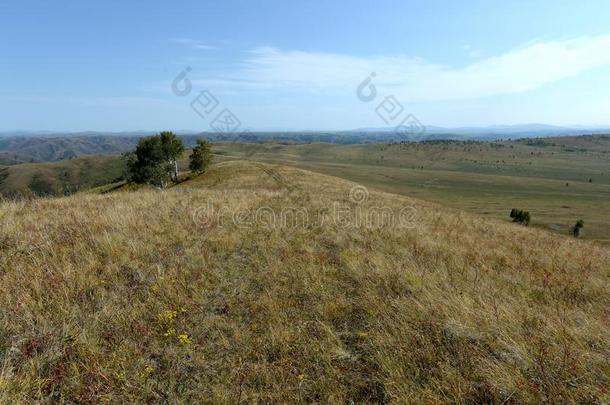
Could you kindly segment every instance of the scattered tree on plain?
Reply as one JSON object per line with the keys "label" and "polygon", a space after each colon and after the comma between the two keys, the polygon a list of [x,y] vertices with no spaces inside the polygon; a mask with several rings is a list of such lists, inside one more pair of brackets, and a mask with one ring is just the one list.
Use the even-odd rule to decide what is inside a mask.
{"label": "scattered tree on plain", "polygon": [[513,208],[511,211],[510,216],[513,220],[513,222],[520,223],[525,225],[529,225],[531,219],[529,211],[525,211],[518,209]]}
{"label": "scattered tree on plain", "polygon": [[190,156],[190,160],[189,167],[192,172],[198,174],[204,173],[207,169],[212,159],[212,155],[211,144],[207,140],[203,139],[198,139],[195,147],[194,147]]}
{"label": "scattered tree on plain", "polygon": [[171,132],[161,132],[160,134],[153,136],[141,138],[139,141],[135,151],[124,155],[129,172],[129,179],[137,183],[145,183],[154,184],[165,188],[169,180],[178,181],[177,174],[177,160],[184,150],[184,146],[181,140],[176,135]]}

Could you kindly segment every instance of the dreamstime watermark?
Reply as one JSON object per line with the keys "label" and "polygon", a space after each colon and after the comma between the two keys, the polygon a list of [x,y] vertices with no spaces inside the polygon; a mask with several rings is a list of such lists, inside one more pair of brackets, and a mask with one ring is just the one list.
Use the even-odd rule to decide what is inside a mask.
{"label": "dreamstime watermark", "polygon": [[[408,114],[403,106],[394,95],[388,95],[375,107],[375,112],[386,125],[394,125],[395,132],[413,137],[422,137],[426,131],[425,126],[412,114]],[[366,103],[374,101],[378,95],[377,87],[373,84],[373,80],[377,75],[373,71],[369,76],[364,79],[358,86],[356,90],[356,94],[359,100]]]}
{"label": "dreamstime watermark", "polygon": [[[191,109],[204,120],[209,121],[209,126],[213,131],[226,134],[239,132],[242,124],[238,117],[228,108],[220,106],[220,102],[216,96],[210,91],[206,89],[201,91],[194,97],[190,103]],[[188,66],[175,77],[171,84],[171,90],[176,96],[183,97],[188,96],[193,90],[193,86],[191,81],[188,76],[193,69]],[[212,120],[211,118],[214,112],[220,110]],[[242,133],[247,132],[245,129]]]}
{"label": "dreamstime watermark", "polygon": [[203,228],[222,227],[232,225],[239,228],[260,227],[269,229],[278,228],[306,228],[329,225],[344,229],[384,229],[397,228],[410,229],[415,228],[417,220],[417,210],[411,206],[402,207],[398,209],[387,206],[363,205],[369,200],[369,192],[364,186],[354,186],[349,192],[348,202],[335,201],[324,209],[309,210],[305,207],[298,207],[290,206],[279,209],[267,206],[262,206],[255,209],[239,209],[231,210],[226,207],[218,207],[209,199],[205,205],[193,209],[192,218],[197,226]]}

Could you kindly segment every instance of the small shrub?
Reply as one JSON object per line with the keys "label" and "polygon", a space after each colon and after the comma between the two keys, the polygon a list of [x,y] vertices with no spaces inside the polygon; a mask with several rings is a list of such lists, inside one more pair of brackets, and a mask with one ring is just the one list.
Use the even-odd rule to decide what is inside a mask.
{"label": "small shrub", "polygon": [[510,216],[513,220],[513,222],[520,223],[525,225],[528,226],[531,220],[531,217],[529,212],[518,209],[513,208],[511,211]]}
{"label": "small shrub", "polygon": [[578,220],[572,229],[573,236],[578,238],[582,234],[582,230],[584,226],[584,222],[581,218],[580,220]]}

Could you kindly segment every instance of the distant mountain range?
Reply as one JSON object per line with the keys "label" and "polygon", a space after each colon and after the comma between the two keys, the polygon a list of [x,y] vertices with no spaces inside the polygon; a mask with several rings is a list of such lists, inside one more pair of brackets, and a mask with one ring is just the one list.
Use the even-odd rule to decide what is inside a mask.
{"label": "distant mountain range", "polygon": [[[424,139],[432,137],[438,139],[445,137],[448,139],[461,138],[477,140],[497,140],[513,138],[541,137],[558,136],[569,136],[591,134],[606,134],[610,133],[610,126],[577,126],[567,127],[533,123],[534,124],[506,125],[501,125],[481,127],[462,127],[450,128],[435,126],[425,126],[425,131],[418,137]],[[389,133],[396,132],[396,129],[391,127],[383,128],[363,128],[350,131],[357,133]]]}
{"label": "distant mountain range", "polygon": [[[499,126],[446,128],[434,126],[407,128],[400,130],[393,128],[365,128],[342,131],[244,131],[238,134],[228,133],[197,132],[185,130],[175,131],[183,140],[187,147],[192,146],[198,137],[203,137],[213,142],[258,142],[313,143],[317,142],[341,144],[350,144],[444,140],[472,140],[487,141],[511,139],[610,133],[610,127],[565,127],[537,124]],[[144,130],[125,132],[79,132],[17,131],[0,133],[0,165],[12,165],[24,163],[59,161],[77,156],[117,154],[134,149],[140,137],[155,134],[155,131]]]}
{"label": "distant mountain range", "polygon": [[88,135],[77,135],[65,134],[61,136],[51,136],[47,137],[22,135],[18,136],[0,137],[0,164],[12,164],[57,161],[83,155],[106,154],[118,153],[135,148],[138,137],[134,136],[105,136],[92,133]]}
{"label": "distant mountain range", "polygon": [[[409,134],[409,129],[399,130],[394,127],[361,128],[349,130],[242,130],[237,134],[217,133],[184,129],[173,131],[178,134],[187,136],[192,135],[203,134],[214,139],[229,139],[233,137],[238,138],[248,134],[259,136],[266,135],[272,138],[277,138],[307,136],[361,134],[359,135],[381,134],[385,135],[391,134],[407,136],[411,134],[415,138],[424,138],[431,136],[444,135],[450,139],[456,136],[474,139],[502,139],[522,137],[564,136],[573,135],[610,133],[610,126],[558,126],[543,124],[534,123],[530,124],[482,126],[444,127],[429,125],[413,131],[415,133]],[[57,137],[88,137],[101,136],[140,137],[154,134],[159,131],[145,130],[118,132],[96,131],[65,132],[59,131],[8,131],[0,132],[0,138],[13,137],[38,137],[42,138]]]}

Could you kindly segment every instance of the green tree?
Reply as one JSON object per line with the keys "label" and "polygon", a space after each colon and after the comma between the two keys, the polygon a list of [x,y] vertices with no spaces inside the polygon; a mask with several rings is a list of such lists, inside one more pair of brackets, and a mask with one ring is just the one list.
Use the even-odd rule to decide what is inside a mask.
{"label": "green tree", "polygon": [[173,181],[177,183],[178,181],[178,168],[177,161],[184,151],[184,146],[182,141],[176,135],[171,132],[166,131],[159,134],[163,156],[165,156],[168,162],[172,168]]}
{"label": "green tree", "polygon": [[129,172],[130,180],[139,183],[146,183],[155,184],[165,188],[169,179],[177,182],[177,160],[184,149],[182,141],[170,132],[163,132],[158,135],[142,138],[139,140],[135,151],[124,155]]}
{"label": "green tree", "polygon": [[197,141],[196,145],[193,149],[190,158],[189,169],[194,173],[204,173],[207,169],[212,159],[212,155],[211,144],[207,140],[199,138]]}
{"label": "green tree", "polygon": [[121,155],[121,159],[124,163],[124,167],[122,175],[125,180],[129,181],[134,181],[133,171],[133,167],[136,165],[137,157],[134,151],[125,152]]}

